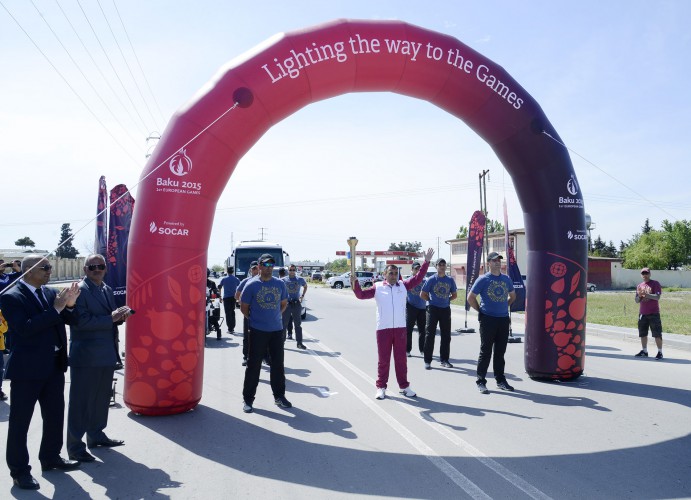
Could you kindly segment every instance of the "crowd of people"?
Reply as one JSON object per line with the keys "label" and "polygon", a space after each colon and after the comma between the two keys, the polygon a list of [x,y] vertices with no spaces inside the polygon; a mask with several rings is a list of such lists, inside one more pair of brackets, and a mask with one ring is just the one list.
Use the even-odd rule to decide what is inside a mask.
{"label": "crowd of people", "polygon": [[[0,350],[12,352],[5,367],[0,363],[0,399],[7,400],[1,384],[3,377],[11,381],[6,460],[15,485],[22,489],[39,489],[40,485],[32,475],[26,439],[36,403],[42,408],[43,432],[38,457],[43,471],[57,470],[70,471],[96,459],[86,448],[122,446],[125,442],[106,435],[114,372],[119,363],[118,329],[134,311],[127,306],[117,306],[112,289],[104,282],[106,264],[104,256],[96,254],[86,257],[83,279],[59,290],[47,286],[53,268],[44,256],[33,254],[6,264],[0,261]],[[440,333],[439,360],[442,368],[453,368],[450,362],[451,340],[451,303],[458,294],[454,280],[447,275],[445,259],[436,260],[437,273],[425,278],[435,250],[429,248],[422,262],[413,262],[411,277],[402,280],[398,266],[386,266],[385,279],[364,290],[356,276],[351,276],[351,288],[358,299],[375,299],[377,324],[375,333],[378,355],[375,399],[385,400],[392,355],[399,392],[406,397],[417,397],[408,380],[407,361],[413,348],[413,329],[418,326],[417,344],[426,369],[432,369],[437,327]],[[270,385],[276,405],[285,409],[293,406],[286,396],[284,345],[294,330],[297,349],[305,349],[301,321],[302,302],[309,287],[293,264],[274,277],[275,258],[265,253],[252,262],[246,279],[239,281],[231,266],[218,286],[209,278],[206,286],[222,298],[228,333],[235,335],[237,303],[243,316],[243,412],[252,413],[263,362],[270,366]],[[489,271],[477,279],[467,294],[468,305],[478,312],[480,344],[476,373],[477,390],[487,395],[487,372],[491,360],[498,389],[514,392],[505,375],[505,356],[510,330],[509,308],[516,296],[511,279],[500,271],[503,257],[495,251],[488,255]],[[659,302],[662,291],[659,282],[650,279],[650,269],[644,267],[635,297],[640,309],[638,325],[642,348],[636,357],[648,357],[647,338],[649,329],[658,347],[657,360],[663,359]],[[64,427],[64,387],[67,368],[71,371],[66,431]],[[60,456],[65,431],[68,459]],[[221,339],[220,324],[216,321],[211,325]],[[69,345],[65,326],[70,325]]]}

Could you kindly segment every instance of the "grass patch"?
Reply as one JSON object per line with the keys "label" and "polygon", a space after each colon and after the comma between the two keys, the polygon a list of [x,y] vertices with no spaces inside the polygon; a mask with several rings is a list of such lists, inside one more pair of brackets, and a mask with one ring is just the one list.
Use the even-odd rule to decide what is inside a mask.
{"label": "grass patch", "polygon": [[[627,292],[588,293],[587,314],[587,321],[591,323],[632,328],[637,329],[639,305],[634,302],[634,290]],[[661,316],[663,332],[687,335],[691,335],[691,291],[669,291],[665,287],[660,303]],[[451,303],[464,307],[465,301],[465,291],[459,289],[458,298]]]}
{"label": "grass patch", "polygon": [[[596,293],[588,293],[587,314],[587,321],[592,323],[633,328],[637,328],[637,323],[639,307],[634,301],[634,292],[618,293]],[[691,293],[685,292],[663,292],[660,303],[663,332],[691,335]]]}

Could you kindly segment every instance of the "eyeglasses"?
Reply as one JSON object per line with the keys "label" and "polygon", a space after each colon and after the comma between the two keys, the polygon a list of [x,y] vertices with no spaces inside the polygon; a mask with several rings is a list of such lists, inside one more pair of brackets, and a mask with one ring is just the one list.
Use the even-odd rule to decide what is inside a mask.
{"label": "eyeglasses", "polygon": [[648,272],[643,272],[640,274],[645,275],[651,274]]}
{"label": "eyeglasses", "polygon": [[37,266],[37,269],[40,269],[44,271],[48,271],[52,270],[53,265],[47,264],[42,266]]}
{"label": "eyeglasses", "polygon": [[96,264],[92,265],[85,266],[87,267],[89,271],[101,270],[105,270],[106,269],[106,265],[104,264]]}
{"label": "eyeglasses", "polygon": [[260,264],[262,267],[271,268],[275,266],[275,263],[269,262],[264,262]]}

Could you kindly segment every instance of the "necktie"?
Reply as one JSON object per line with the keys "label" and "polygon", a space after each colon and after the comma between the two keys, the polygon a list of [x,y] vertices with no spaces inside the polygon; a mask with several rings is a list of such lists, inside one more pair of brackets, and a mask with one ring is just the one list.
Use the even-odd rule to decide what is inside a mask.
{"label": "necktie", "polygon": [[49,306],[46,300],[41,288],[37,288],[36,290],[36,294],[39,300],[42,305],[44,310],[47,310]]}
{"label": "necktie", "polygon": [[[49,306],[46,300],[41,288],[36,288],[36,294],[44,309],[44,310],[48,310]],[[62,346],[62,342],[61,337],[57,328],[54,328],[55,338],[55,347],[56,351],[60,350]]]}

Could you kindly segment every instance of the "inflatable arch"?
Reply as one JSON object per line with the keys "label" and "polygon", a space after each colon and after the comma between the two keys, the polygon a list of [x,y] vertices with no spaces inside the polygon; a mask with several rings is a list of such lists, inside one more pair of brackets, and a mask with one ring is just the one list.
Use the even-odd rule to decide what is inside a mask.
{"label": "inflatable arch", "polygon": [[341,20],[277,36],[231,62],[173,117],[143,172],[128,247],[128,302],[139,313],[128,320],[126,338],[125,404],[138,414],[163,415],[188,411],[200,401],[202,393],[207,250],[216,204],[237,163],[271,126],[313,102],[350,92],[393,92],[428,101],[464,121],[491,146],[513,180],[524,214],[528,252],[525,366],[530,377],[567,379],[579,376],[584,368],[587,243],[582,197],[568,153],[535,100],[502,68],[452,37],[401,22]]}

